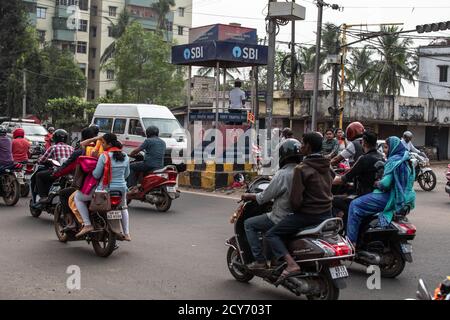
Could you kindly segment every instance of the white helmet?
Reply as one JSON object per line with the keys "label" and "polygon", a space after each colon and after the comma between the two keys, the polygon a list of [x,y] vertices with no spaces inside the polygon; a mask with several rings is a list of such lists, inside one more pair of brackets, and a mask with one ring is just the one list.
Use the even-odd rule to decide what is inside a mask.
{"label": "white helmet", "polygon": [[411,139],[413,138],[413,133],[410,131],[406,131],[403,133],[403,137],[407,137]]}

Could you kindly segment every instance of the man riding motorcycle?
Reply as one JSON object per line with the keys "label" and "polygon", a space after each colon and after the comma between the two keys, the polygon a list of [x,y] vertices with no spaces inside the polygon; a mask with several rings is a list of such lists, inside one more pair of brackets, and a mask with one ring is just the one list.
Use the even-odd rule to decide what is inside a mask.
{"label": "man riding motorcycle", "polygon": [[331,160],[331,165],[334,166],[338,164],[342,161],[347,159],[351,162],[355,163],[362,154],[364,153],[362,145],[362,136],[365,130],[364,126],[359,122],[353,122],[347,127],[346,132],[347,139],[349,142],[346,148],[338,155]]}
{"label": "man riding motorcycle", "polygon": [[[74,150],[71,146],[67,144],[68,138],[68,134],[64,129],[59,129],[54,132],[52,139],[53,144],[44,154],[38,161],[38,164],[42,164],[46,163],[50,159],[55,160],[62,164],[71,156]],[[48,193],[53,182],[58,178],[53,175],[53,170],[49,169],[48,170],[44,170],[36,174],[36,181],[32,182],[32,187],[35,185],[37,189],[37,192],[40,198],[39,202],[32,205],[35,209],[40,209],[47,201]]]}
{"label": "man riding motorcycle", "polygon": [[[365,131],[362,137],[362,146],[364,150],[364,154],[359,158],[351,169],[345,174],[341,176],[336,176],[333,182],[334,185],[346,184],[351,181],[354,181],[356,185],[354,196],[358,197],[369,193],[374,190],[374,186],[377,176],[377,170],[376,163],[383,160],[383,155],[377,151],[377,135],[376,133]],[[344,214],[348,212],[350,201],[355,198],[347,195],[335,195],[333,199],[333,208],[335,212],[339,209],[340,213],[337,216],[345,217],[344,220],[347,218]]]}
{"label": "man riding motorcycle", "polygon": [[12,148],[12,143],[10,139],[7,135],[7,128],[4,126],[0,126],[0,172],[2,172],[4,168],[8,168],[7,167],[12,165],[13,163]]}
{"label": "man riding motorcycle", "polygon": [[413,137],[413,133],[410,131],[405,131],[403,134],[401,141],[405,147],[409,152],[413,152],[425,157],[427,157],[426,154],[421,151],[414,146],[412,142]]}
{"label": "man riding motorcycle", "polygon": [[297,139],[288,138],[279,146],[279,165],[280,169],[276,172],[269,185],[263,192],[256,194],[247,193],[242,195],[242,201],[255,201],[260,205],[267,203],[274,200],[272,211],[262,215],[247,219],[244,224],[247,238],[255,261],[248,266],[249,269],[263,269],[267,267],[266,260],[264,256],[260,240],[259,242],[258,232],[265,232],[267,231],[293,212],[290,203],[290,197],[294,168],[301,161],[302,157],[300,151],[301,144]]}

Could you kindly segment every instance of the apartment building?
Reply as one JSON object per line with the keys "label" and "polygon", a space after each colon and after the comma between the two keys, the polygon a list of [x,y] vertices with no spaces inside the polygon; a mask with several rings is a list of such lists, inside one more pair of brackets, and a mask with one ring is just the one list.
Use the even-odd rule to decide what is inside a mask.
{"label": "apartment building", "polygon": [[[108,46],[116,40],[112,37],[110,20],[115,23],[123,10],[129,11],[134,20],[139,21],[146,30],[153,31],[157,28],[158,15],[151,6],[159,0],[23,0],[28,9],[30,18],[38,33],[42,42],[52,43],[62,49],[67,49],[74,53],[74,57],[88,80],[86,97],[89,101],[102,96],[107,96],[115,86],[115,76],[113,71],[101,66],[100,59]],[[168,30],[165,35],[167,41],[183,44],[188,42],[188,31],[192,24],[192,0],[178,0],[166,17]]]}

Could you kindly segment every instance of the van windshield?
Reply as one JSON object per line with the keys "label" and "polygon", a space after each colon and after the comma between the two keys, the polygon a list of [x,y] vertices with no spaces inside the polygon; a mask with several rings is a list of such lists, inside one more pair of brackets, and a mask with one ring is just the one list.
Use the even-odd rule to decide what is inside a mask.
{"label": "van windshield", "polygon": [[22,125],[23,130],[24,128],[25,135],[30,136],[44,136],[48,133],[46,129],[44,127],[40,126]]}
{"label": "van windshield", "polygon": [[162,137],[167,137],[165,138],[172,137],[173,133],[181,128],[179,122],[175,119],[167,119],[147,118],[143,118],[143,123],[145,128],[148,128],[150,126],[154,126],[158,127],[159,131],[159,136]]}

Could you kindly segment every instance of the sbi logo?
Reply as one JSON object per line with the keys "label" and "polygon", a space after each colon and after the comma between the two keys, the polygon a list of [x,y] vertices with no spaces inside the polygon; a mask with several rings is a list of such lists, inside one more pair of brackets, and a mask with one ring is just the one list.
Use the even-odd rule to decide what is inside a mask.
{"label": "sbi logo", "polygon": [[203,47],[194,47],[190,49],[188,48],[186,48],[183,53],[184,57],[185,60],[194,59],[199,59],[204,58],[204,54]]}
{"label": "sbi logo", "polygon": [[240,58],[248,60],[258,60],[259,55],[258,53],[258,49],[245,47],[242,49],[241,47],[237,46],[235,46],[232,51],[232,54],[234,58]]}

